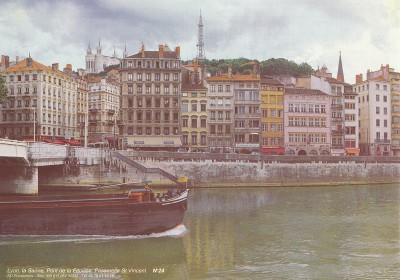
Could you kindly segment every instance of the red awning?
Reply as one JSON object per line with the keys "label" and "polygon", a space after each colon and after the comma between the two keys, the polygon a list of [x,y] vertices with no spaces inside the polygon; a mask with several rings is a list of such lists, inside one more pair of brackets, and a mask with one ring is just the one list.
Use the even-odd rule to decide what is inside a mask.
{"label": "red awning", "polygon": [[64,142],[72,146],[81,146],[81,143],[75,140],[64,140]]}
{"label": "red awning", "polygon": [[109,141],[117,141],[117,137],[111,136],[109,136],[105,138]]}

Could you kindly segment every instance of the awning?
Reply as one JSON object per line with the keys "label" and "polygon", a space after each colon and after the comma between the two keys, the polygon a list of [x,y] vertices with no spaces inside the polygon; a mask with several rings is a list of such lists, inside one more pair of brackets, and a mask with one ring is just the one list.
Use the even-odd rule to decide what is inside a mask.
{"label": "awning", "polygon": [[109,136],[105,138],[109,141],[117,141],[118,138],[113,136]]}
{"label": "awning", "polygon": [[129,137],[127,138],[129,147],[179,147],[182,145],[181,141],[180,136],[144,136],[140,137]]}
{"label": "awning", "polygon": [[64,142],[72,146],[81,146],[81,143],[75,140],[64,140]]}
{"label": "awning", "polygon": [[346,148],[346,153],[351,154],[358,154],[360,153],[360,149],[356,148]]}

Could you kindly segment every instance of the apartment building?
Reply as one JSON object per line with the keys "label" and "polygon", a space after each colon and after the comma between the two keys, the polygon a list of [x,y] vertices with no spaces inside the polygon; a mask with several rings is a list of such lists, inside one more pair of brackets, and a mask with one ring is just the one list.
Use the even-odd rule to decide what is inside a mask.
{"label": "apartment building", "polygon": [[367,71],[367,80],[377,79],[379,77],[390,83],[390,90],[391,124],[391,145],[392,155],[400,156],[400,73],[396,71],[388,65],[381,65],[380,69],[376,71]]}
{"label": "apartment building", "polygon": [[270,77],[261,77],[260,82],[260,86],[261,102],[260,106],[261,114],[262,147],[263,154],[268,155],[280,155],[285,153],[284,142],[284,85],[277,79]]}
{"label": "apartment building", "polygon": [[235,85],[232,72],[224,75],[210,77],[206,78],[208,93],[208,123],[209,131],[208,144],[212,152],[233,152],[234,148],[234,87]]}
{"label": "apartment building", "polygon": [[381,77],[375,77],[368,75],[368,80],[363,80],[363,75],[361,74],[356,75],[356,83],[353,87],[353,91],[358,94],[358,118],[360,155],[387,156],[391,155],[391,147],[390,143],[391,135],[391,117],[390,94],[390,82]]}
{"label": "apartment building", "polygon": [[157,150],[165,150],[172,151],[176,150],[181,146],[180,119],[181,75],[180,47],[178,45],[173,52],[167,45],[159,45],[158,51],[146,51],[144,45],[142,45],[141,51],[136,54],[130,56],[126,56],[122,61],[120,74],[121,88],[121,120],[118,124],[120,130],[120,134],[123,138],[122,147],[126,149]]}
{"label": "apartment building", "polygon": [[104,78],[97,77],[89,79],[88,86],[89,90],[88,95],[88,106],[89,110],[88,123],[88,132],[89,142],[95,142],[108,141],[110,147],[114,147],[114,140],[116,142],[119,135],[119,131],[117,128],[117,122],[120,106],[120,87],[119,82],[111,78]]}
{"label": "apartment building", "polygon": [[77,110],[76,106],[77,96],[77,84],[76,80],[63,72],[59,70],[59,66],[57,62],[50,67],[42,64],[29,57],[6,69],[2,73],[5,78],[9,92],[7,98],[3,102],[1,110],[1,117],[0,128],[1,134],[10,138],[20,140],[29,138],[44,139],[51,141],[58,139],[69,139],[74,138],[77,128]]}
{"label": "apartment building", "polygon": [[208,151],[208,120],[207,111],[208,95],[207,88],[202,83],[198,62],[194,61],[193,67],[189,66],[190,67],[183,66],[182,70],[185,74],[182,82],[181,99],[181,122],[182,146],[189,151]]}
{"label": "apartment building", "polygon": [[319,90],[299,88],[285,88],[284,105],[284,137],[285,151],[287,155],[329,155],[331,147],[330,143],[331,135],[331,96]]}

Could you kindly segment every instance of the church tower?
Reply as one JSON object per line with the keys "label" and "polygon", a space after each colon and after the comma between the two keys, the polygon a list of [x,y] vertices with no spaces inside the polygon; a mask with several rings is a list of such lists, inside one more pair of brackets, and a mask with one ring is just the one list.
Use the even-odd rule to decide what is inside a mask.
{"label": "church tower", "polygon": [[99,45],[97,47],[97,54],[101,54],[102,49],[101,46],[100,41],[100,37],[99,40]]}
{"label": "church tower", "polygon": [[344,82],[344,77],[342,64],[341,53],[340,51],[339,61],[337,75],[337,80],[341,82]]}

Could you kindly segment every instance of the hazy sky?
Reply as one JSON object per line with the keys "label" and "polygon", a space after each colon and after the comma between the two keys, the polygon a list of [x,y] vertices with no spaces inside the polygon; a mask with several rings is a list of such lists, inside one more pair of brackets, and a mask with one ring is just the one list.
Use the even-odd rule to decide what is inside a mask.
{"label": "hazy sky", "polygon": [[157,50],[160,43],[167,43],[171,48],[180,45],[182,60],[195,58],[196,50],[199,14],[201,9],[203,18],[204,30],[205,53],[207,58],[244,58],[263,60],[282,57],[299,63],[307,61],[314,69],[325,64],[336,77],[339,51],[341,51],[346,82],[354,83],[356,73],[366,73],[367,69],[378,70],[381,64],[388,64],[400,72],[400,0],[394,0],[201,0],[97,0],[35,0],[0,0],[0,53],[8,55],[13,59],[17,56],[26,57],[30,53],[33,58],[46,65],[58,62],[62,68],[68,63],[72,64],[74,69],[84,67],[86,50],[90,42],[93,51],[101,39],[103,54],[111,55],[115,48],[118,56],[122,56],[122,52],[126,43],[129,56],[137,53],[143,41],[147,50]]}

